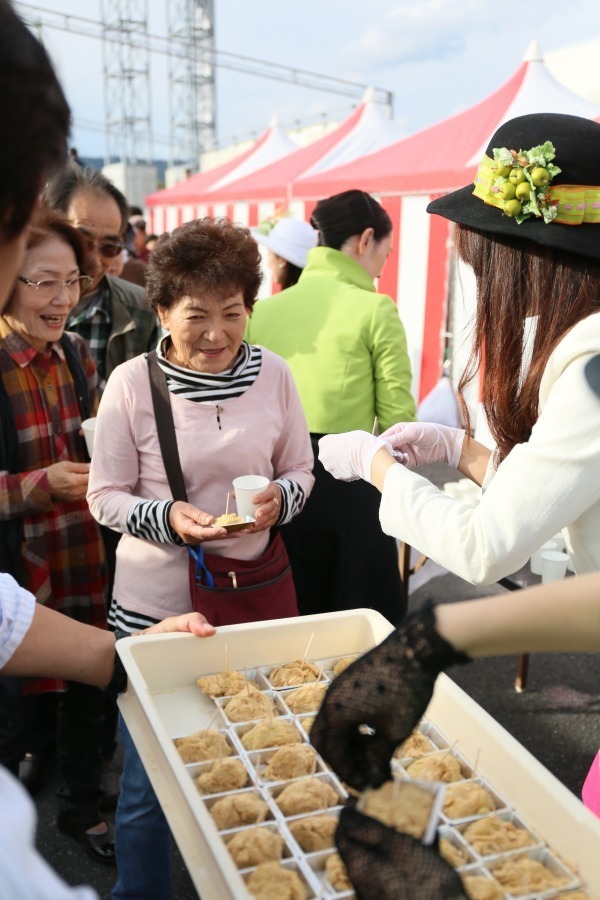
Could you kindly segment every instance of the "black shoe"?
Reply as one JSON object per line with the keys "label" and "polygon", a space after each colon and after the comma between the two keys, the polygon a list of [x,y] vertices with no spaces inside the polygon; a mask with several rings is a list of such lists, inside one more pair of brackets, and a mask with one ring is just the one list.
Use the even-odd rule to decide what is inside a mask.
{"label": "black shoe", "polygon": [[114,828],[111,823],[106,822],[106,830],[99,834],[91,833],[79,827],[67,825],[59,820],[57,826],[60,832],[73,838],[84,847],[88,855],[97,862],[110,866],[116,866],[115,853],[115,835]]}
{"label": "black shoe", "polygon": [[119,793],[119,772],[113,760],[108,760],[103,762],[100,783],[100,797],[98,805],[101,812],[106,812],[116,809]]}
{"label": "black shoe", "polygon": [[33,797],[43,788],[47,781],[52,767],[52,761],[48,758],[40,754],[27,753],[19,765],[19,779]]}

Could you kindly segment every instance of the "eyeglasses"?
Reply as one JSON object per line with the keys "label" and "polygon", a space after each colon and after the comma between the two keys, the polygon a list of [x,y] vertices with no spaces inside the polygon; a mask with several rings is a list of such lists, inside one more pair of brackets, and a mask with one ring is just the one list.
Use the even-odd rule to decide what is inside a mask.
{"label": "eyeglasses", "polygon": [[87,252],[96,249],[99,251],[100,255],[106,258],[116,258],[125,247],[125,245],[119,242],[105,241],[100,242],[96,241],[84,232],[78,229],[80,235],[83,240]]}
{"label": "eyeglasses", "polygon": [[65,281],[54,279],[43,280],[38,282],[34,282],[23,276],[18,276],[18,280],[30,287],[34,288],[40,296],[48,299],[52,299],[58,295],[64,286],[70,295],[76,294],[87,289],[91,286],[93,279],[86,275],[81,275]]}

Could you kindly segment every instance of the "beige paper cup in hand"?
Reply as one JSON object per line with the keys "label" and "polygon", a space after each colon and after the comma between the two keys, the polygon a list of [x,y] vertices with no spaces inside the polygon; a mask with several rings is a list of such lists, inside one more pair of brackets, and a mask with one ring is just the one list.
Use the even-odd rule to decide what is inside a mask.
{"label": "beige paper cup in hand", "polygon": [[542,585],[556,580],[560,580],[565,577],[569,558],[567,554],[554,550],[549,550],[541,552],[541,564],[542,570],[541,575]]}
{"label": "beige paper cup in hand", "polygon": [[249,516],[254,520],[256,517],[256,506],[253,502],[254,497],[263,492],[269,484],[270,480],[264,476],[250,475],[236,477],[232,483],[235,492],[235,496],[238,515],[244,519]]}
{"label": "beige paper cup in hand", "polygon": [[96,422],[96,417],[85,419],[81,424],[89,456],[92,457],[92,453],[93,447]]}

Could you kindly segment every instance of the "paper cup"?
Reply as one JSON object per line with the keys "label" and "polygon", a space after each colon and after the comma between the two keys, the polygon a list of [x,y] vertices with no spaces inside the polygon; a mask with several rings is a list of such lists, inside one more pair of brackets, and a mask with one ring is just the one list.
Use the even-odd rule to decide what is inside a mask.
{"label": "paper cup", "polygon": [[235,496],[238,515],[244,519],[248,516],[255,520],[256,506],[253,502],[254,497],[263,492],[269,484],[270,480],[264,476],[250,475],[236,477],[232,483],[235,492]]}
{"label": "paper cup", "polygon": [[92,453],[93,447],[96,422],[96,418],[92,417],[83,421],[81,426],[83,431],[86,444],[89,456],[92,457]]}
{"label": "paper cup", "polygon": [[550,550],[541,552],[541,566],[542,570],[541,575],[542,584],[548,583],[556,580],[560,580],[564,578],[566,574],[568,560],[569,558],[567,554],[554,550]]}
{"label": "paper cup", "polygon": [[541,575],[542,573],[542,563],[541,556],[542,552],[557,550],[557,544],[553,541],[548,541],[541,546],[532,556],[530,560],[530,569],[532,574]]}
{"label": "paper cup", "polygon": [[565,552],[566,544],[563,536],[561,532],[557,532],[551,539],[552,541],[556,543],[556,547],[557,551],[561,552]]}

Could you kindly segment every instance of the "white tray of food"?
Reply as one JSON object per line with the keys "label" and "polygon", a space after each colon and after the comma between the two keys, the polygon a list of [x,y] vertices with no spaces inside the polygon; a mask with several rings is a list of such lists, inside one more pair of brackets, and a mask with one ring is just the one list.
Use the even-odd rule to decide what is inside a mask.
{"label": "white tray of food", "polygon": [[[213,638],[200,639],[187,635],[165,635],[118,641],[117,648],[129,677],[128,691],[120,697],[119,705],[198,892],[204,900],[251,897],[245,882],[252,873],[254,845],[247,847],[246,832],[262,846],[278,843],[282,866],[299,876],[306,897],[353,897],[352,891],[334,891],[327,880],[326,864],[333,850],[301,849],[296,840],[302,816],[326,816],[321,825],[329,830],[345,798],[344,788],[318,757],[310,762],[310,775],[325,792],[321,807],[313,811],[279,808],[279,797],[287,785],[272,747],[257,749],[252,745],[256,719],[227,714],[228,697],[212,698],[201,691],[196,682],[201,676],[243,669],[261,694],[270,701],[269,721],[286,730],[291,722],[305,745],[310,727],[310,708],[294,714],[291,694],[300,687],[272,671],[276,666],[306,657],[315,665],[317,693],[331,681],[336,660],[361,654],[382,640],[392,630],[388,622],[370,609],[222,627]],[[475,785],[481,783],[490,791],[497,816],[526,827],[537,839],[528,856],[545,861],[551,851],[553,867],[564,866],[564,887],[535,895],[542,897],[569,896],[568,890],[584,891],[581,896],[594,897],[600,885],[600,823],[574,796],[497,723],[448,678],[441,675],[422,727],[424,755],[444,753],[455,756],[460,777]],[[465,854],[460,872],[487,878],[504,857],[474,851],[467,828],[473,817],[440,814],[441,834]],[[175,742],[208,727],[222,735],[220,755],[235,762],[215,767],[213,762],[184,762]],[[263,810],[253,826],[217,825],[213,811],[220,799],[239,807],[241,795],[246,806],[254,804]],[[397,778],[411,777],[409,760],[400,754],[393,762]],[[231,841],[237,857],[237,866],[226,844]],[[294,772],[290,786],[303,774]]]}

